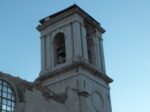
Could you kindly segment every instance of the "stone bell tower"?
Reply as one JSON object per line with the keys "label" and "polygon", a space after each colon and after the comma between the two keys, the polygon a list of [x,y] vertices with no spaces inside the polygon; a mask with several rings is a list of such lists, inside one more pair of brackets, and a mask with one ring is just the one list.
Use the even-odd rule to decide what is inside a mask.
{"label": "stone bell tower", "polygon": [[97,21],[76,5],[73,5],[59,12],[49,16],[40,20],[40,24],[37,28],[41,35],[40,40],[41,38],[41,70],[40,75],[37,81],[40,81],[42,85],[48,88],[53,93],[58,96],[55,100],[62,104],[62,109],[61,107],[60,112],[111,112],[110,88],[109,85],[113,80],[106,75],[103,47],[103,42],[102,35],[105,31]]}

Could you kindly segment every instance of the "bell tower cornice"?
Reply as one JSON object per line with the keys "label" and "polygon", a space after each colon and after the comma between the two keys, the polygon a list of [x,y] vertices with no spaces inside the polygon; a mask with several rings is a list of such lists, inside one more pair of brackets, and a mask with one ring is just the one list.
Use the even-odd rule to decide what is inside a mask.
{"label": "bell tower cornice", "polygon": [[39,21],[40,23],[37,27],[38,30],[40,31],[44,29],[50,25],[54,24],[58,21],[60,21],[67,17],[72,15],[77,14],[80,16],[90,24],[96,28],[102,33],[106,32],[105,31],[101,26],[100,23],[93,18],[78,6],[75,4],[61,11],[51,15],[44,18]]}
{"label": "bell tower cornice", "polygon": [[75,70],[77,72],[73,72],[77,74],[82,73],[82,69],[83,71],[87,71],[94,75],[94,77],[96,77],[105,81],[106,84],[108,84],[114,81],[107,75],[106,74],[106,73],[100,71],[95,67],[88,63],[84,60],[82,59],[80,59],[75,61],[71,64],[63,67],[60,67],[58,70],[58,68],[55,70],[43,72],[42,74],[45,74],[35,80],[38,81],[43,81],[48,79],[51,78],[59,76],[59,75],[67,73],[69,71]]}

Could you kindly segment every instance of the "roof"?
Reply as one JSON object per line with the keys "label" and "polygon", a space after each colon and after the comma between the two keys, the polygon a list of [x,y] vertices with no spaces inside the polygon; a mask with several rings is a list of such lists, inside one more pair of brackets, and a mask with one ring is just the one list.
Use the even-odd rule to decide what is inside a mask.
{"label": "roof", "polygon": [[0,71],[0,80],[2,78],[6,79],[4,78],[12,80],[16,82],[27,83],[29,84],[32,83],[25,80],[20,78],[21,77],[10,75],[12,74],[5,73]]}
{"label": "roof", "polygon": [[62,13],[66,12],[66,11],[76,8],[80,10],[80,11],[84,13],[89,17],[91,18],[89,19],[91,19],[97,23],[98,24],[100,23],[97,21],[83,10],[84,9],[82,9],[77,5],[75,4],[65,9],[51,15],[40,20],[39,22],[42,24],[44,23],[46,18],[53,18],[61,14]]}
{"label": "roof", "polygon": [[92,22],[94,26],[95,26],[100,29],[103,34],[105,31],[100,25],[101,24],[97,21],[82,9],[77,5],[75,4],[65,9],[51,15],[44,18],[39,21],[40,22],[40,26],[39,24],[37,28],[38,30],[42,28],[43,29],[42,25],[43,26],[44,26],[50,21],[53,19],[58,18],[56,17],[62,14],[66,14],[65,13],[71,10],[75,10],[72,12],[75,12],[79,14],[84,18],[86,18],[86,20],[88,20]]}

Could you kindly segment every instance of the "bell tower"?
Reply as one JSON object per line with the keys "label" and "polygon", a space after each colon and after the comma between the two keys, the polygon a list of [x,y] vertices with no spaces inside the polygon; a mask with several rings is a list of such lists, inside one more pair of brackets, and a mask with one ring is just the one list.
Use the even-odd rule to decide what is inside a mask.
{"label": "bell tower", "polygon": [[104,56],[103,45],[103,40],[102,35],[105,31],[101,26],[99,22],[98,22],[78,6],[77,5],[73,5],[59,12],[44,18],[40,20],[40,23],[37,28],[41,35],[40,37],[41,43],[41,71],[39,77],[37,81],[41,82],[43,86],[47,87],[51,91],[59,96],[56,101],[60,102],[65,107],[59,112],[111,112],[110,89],[109,85],[113,80],[106,75]]}

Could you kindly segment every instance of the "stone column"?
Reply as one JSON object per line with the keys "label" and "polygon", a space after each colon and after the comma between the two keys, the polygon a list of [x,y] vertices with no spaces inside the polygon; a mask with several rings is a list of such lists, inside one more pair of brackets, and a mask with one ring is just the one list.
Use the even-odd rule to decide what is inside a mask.
{"label": "stone column", "polygon": [[67,63],[71,63],[71,59],[73,58],[73,49],[72,40],[71,36],[72,38],[71,29],[71,25],[70,23],[67,27],[66,25],[65,32],[65,40],[66,54],[66,61]]}
{"label": "stone column", "polygon": [[54,56],[54,44],[53,46],[54,42],[53,43],[55,36],[57,32],[51,32],[50,44],[50,48],[51,56],[50,54],[51,58],[51,68],[53,69],[55,65],[54,64],[55,59]]}
{"label": "stone column", "polygon": [[92,59],[93,57],[94,64],[98,69],[98,63],[99,65],[98,58],[97,45],[97,39],[94,33],[93,38],[94,43],[93,41],[94,47],[94,49],[92,50],[94,50],[92,54],[93,55]]}
{"label": "stone column", "polygon": [[83,58],[88,61],[88,53],[87,48],[88,50],[87,46],[87,42],[86,31],[85,27],[81,24],[80,25],[81,32],[82,46]]}
{"label": "stone column", "polygon": [[101,60],[101,56],[99,55],[101,55],[100,50],[99,38],[96,34],[95,36],[96,40],[96,53],[97,61],[96,59],[97,64],[97,68],[101,70],[102,69],[101,66],[101,62],[102,64]]}
{"label": "stone column", "polygon": [[76,21],[74,22],[73,23],[73,34],[74,48],[74,54],[75,58],[80,57],[78,56],[82,56],[82,52],[81,41],[81,36],[80,27],[80,23]]}
{"label": "stone column", "polygon": [[100,42],[99,40],[100,44],[100,48],[101,60],[101,67],[103,72],[106,72],[105,65],[104,53],[103,44],[103,40],[101,36],[100,38]]}
{"label": "stone column", "polygon": [[50,51],[51,47],[51,41],[50,37],[51,39],[51,35],[50,32],[47,36],[46,41],[46,45],[47,59],[47,68],[50,69],[51,67],[52,60],[51,59],[51,49]]}
{"label": "stone column", "polygon": [[41,69],[43,72],[46,68],[46,37],[44,36],[39,37],[41,38]]}

